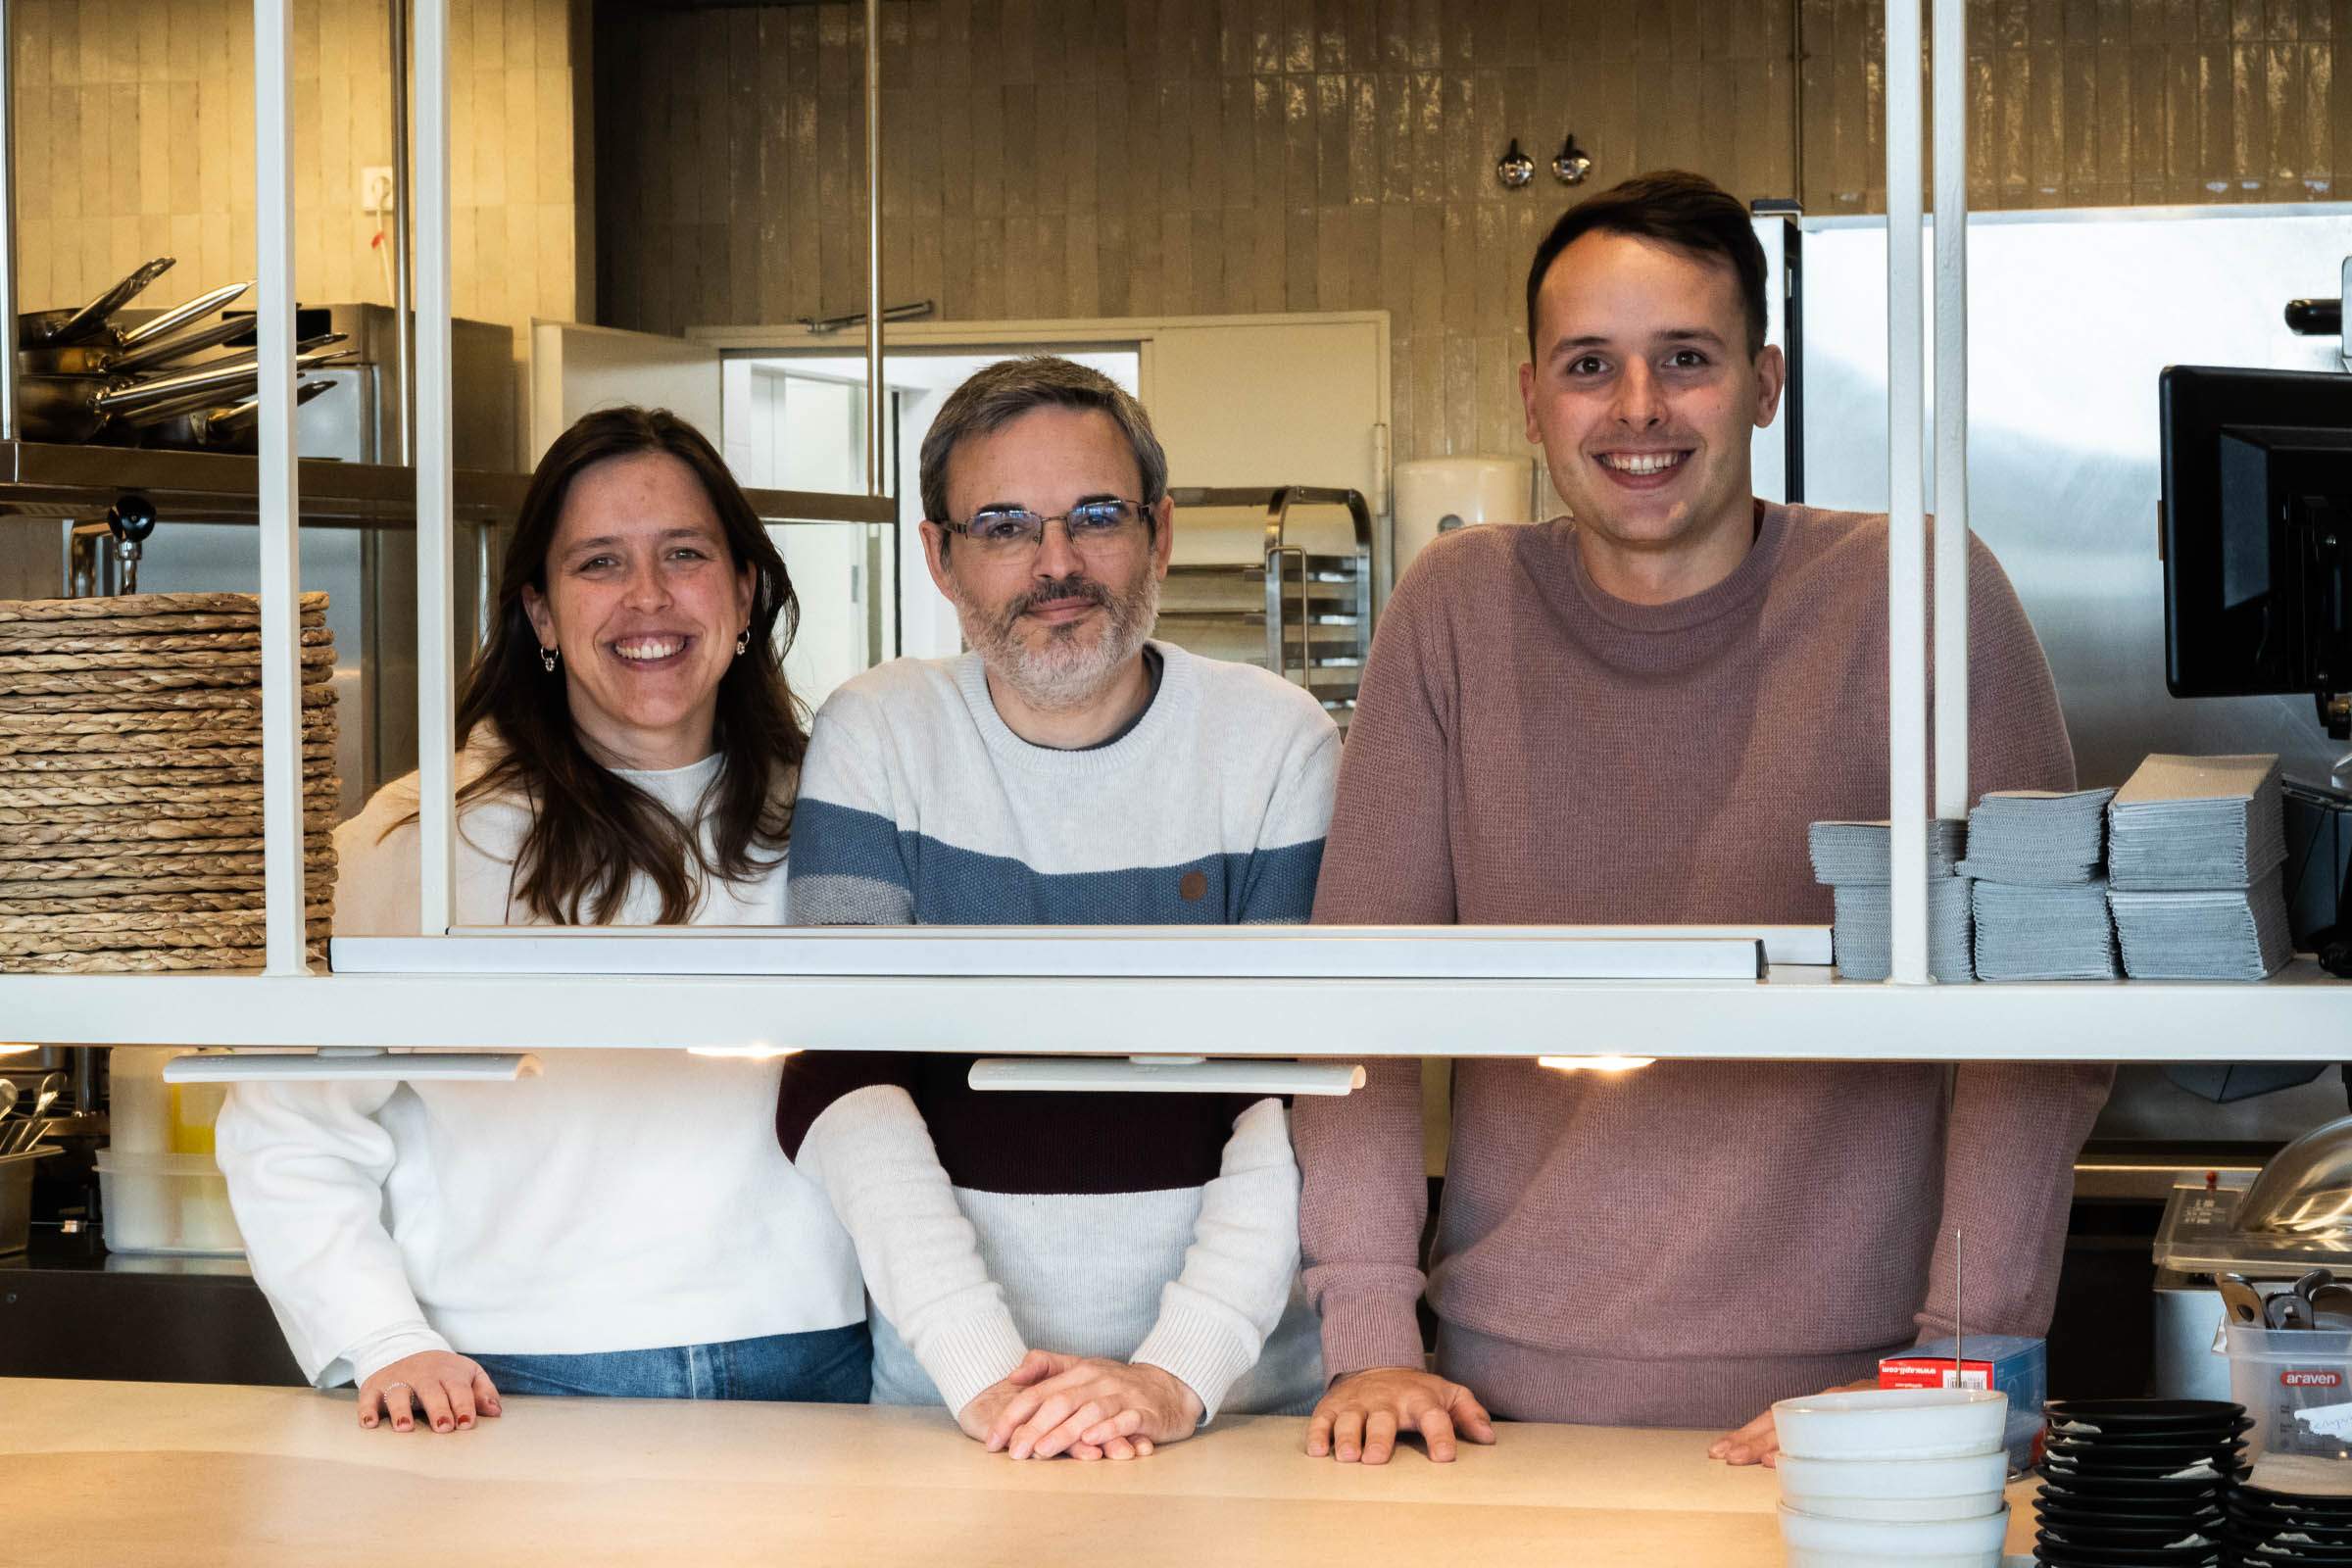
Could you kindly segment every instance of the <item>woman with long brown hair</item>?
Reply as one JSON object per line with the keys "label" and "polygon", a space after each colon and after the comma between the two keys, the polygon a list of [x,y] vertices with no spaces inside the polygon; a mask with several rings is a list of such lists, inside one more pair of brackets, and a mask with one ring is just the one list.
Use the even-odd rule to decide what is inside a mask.
{"label": "woman with long brown hair", "polygon": [[[495,1085],[431,1082],[276,1083],[238,1086],[219,1121],[218,1151],[254,1269],[305,1372],[319,1386],[358,1382],[360,1424],[453,1431],[499,1412],[502,1392],[863,1400],[871,1361],[856,1257],[823,1200],[780,1154],[770,1124],[780,1066],[660,1051],[555,1051],[539,1078]],[[779,664],[798,612],[782,558],[709,441],[667,412],[623,408],[588,414],[551,447],[534,473],[504,562],[496,620],[460,695],[458,919],[464,924],[782,924],[785,858],[805,729]],[[419,905],[415,776],[385,787],[338,834],[337,933],[414,933]]]}

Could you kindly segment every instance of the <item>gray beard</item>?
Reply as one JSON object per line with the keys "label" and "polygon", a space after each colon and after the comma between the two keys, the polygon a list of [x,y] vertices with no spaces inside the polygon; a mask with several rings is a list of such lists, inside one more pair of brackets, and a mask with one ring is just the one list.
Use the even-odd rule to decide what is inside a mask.
{"label": "gray beard", "polygon": [[1042,711],[1063,711],[1083,708],[1099,697],[1142,648],[1156,624],[1160,588],[1159,580],[1147,561],[1138,583],[1123,593],[1106,591],[1102,602],[1108,618],[1092,642],[1082,642],[1084,626],[1053,627],[1043,647],[1025,645],[1016,631],[1018,612],[994,614],[958,594],[953,595],[965,640],[981,657],[990,673],[1005,683],[1027,706]]}

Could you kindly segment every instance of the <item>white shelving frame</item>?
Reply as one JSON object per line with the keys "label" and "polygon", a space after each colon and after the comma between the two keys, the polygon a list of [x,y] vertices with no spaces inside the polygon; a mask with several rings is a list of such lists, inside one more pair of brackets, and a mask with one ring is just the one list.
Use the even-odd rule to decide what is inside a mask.
{"label": "white shelving frame", "polygon": [[[298,574],[287,94],[289,0],[255,0],[263,386],[262,505],[269,962],[262,974],[0,977],[0,1039],[77,1045],[539,1051],[583,1047],[943,1050],[1007,1056],[1043,1054],[1282,1056],[1625,1054],[1733,1059],[2075,1060],[2340,1059],[2352,1046],[2352,991],[2303,963],[2266,984],[1931,984],[1925,968],[1924,816],[1966,805],[1965,435],[1964,7],[1938,8],[1935,104],[1938,422],[1933,457],[1947,526],[1937,531],[1933,661],[1940,702],[1934,795],[1927,774],[1926,527],[1922,513],[1921,0],[1888,0],[1886,41],[1892,514],[1889,557],[1890,816],[1896,823],[1893,982],[1837,983],[1819,963],[1774,962],[1761,977],[1722,977],[1720,933],[1547,932],[1522,938],[1538,961],[1496,969],[1494,933],[1433,929],[1390,938],[1372,956],[1324,931],[1255,928],[1203,942],[1181,972],[1137,960],[1137,934],[1083,928],[1019,933],[1023,960],[980,973],[941,932],[832,933],[830,942],[858,944],[856,963],[820,956],[803,934],[570,931],[453,932],[450,734],[453,701],[448,0],[416,0],[419,727],[425,759],[420,936],[346,947],[351,973],[311,973],[303,961],[293,596]],[[870,149],[880,110],[875,6],[869,1],[865,80]],[[867,269],[867,357],[880,359],[880,268]],[[1808,939],[1784,932],[1764,939],[1784,958]],[[878,247],[878,171],[869,157],[866,181]],[[1674,941],[1710,956],[1685,972]]]}

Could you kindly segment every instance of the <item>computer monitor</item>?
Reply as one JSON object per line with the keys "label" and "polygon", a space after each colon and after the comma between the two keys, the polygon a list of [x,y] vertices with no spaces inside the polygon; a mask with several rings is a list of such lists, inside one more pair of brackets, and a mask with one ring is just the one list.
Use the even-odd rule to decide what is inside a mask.
{"label": "computer monitor", "polygon": [[2352,690],[2352,375],[2181,366],[2165,368],[2160,377],[2162,508],[2168,687],[2176,698],[2309,693],[2322,699]]}

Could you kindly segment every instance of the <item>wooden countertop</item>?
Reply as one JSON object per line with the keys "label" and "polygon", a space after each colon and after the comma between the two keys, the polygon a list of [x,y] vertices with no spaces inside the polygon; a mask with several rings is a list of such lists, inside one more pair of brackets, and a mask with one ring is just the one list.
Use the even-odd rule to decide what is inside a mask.
{"label": "wooden countertop", "polygon": [[[152,1563],[266,1568],[426,1554],[503,1564],[890,1565],[1310,1565],[1459,1560],[1481,1564],[1764,1568],[1781,1563],[1772,1471],[1728,1469],[1704,1456],[1713,1434],[1514,1424],[1447,1468],[1407,1450],[1380,1470],[1305,1459],[1298,1419],[1243,1416],[1136,1463],[1021,1462],[983,1452],[935,1409],[509,1397],[505,1417],[460,1436],[358,1429],[349,1391],[0,1379],[0,1483],[9,1550],[44,1567]],[[2030,1486],[2012,1487],[2011,1552],[2031,1549]]]}

